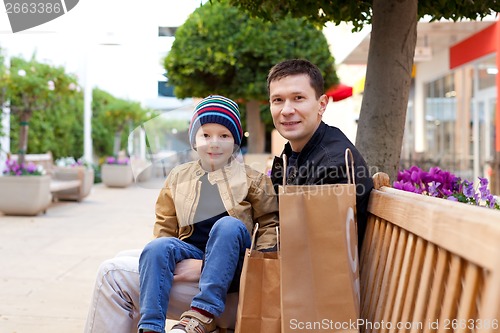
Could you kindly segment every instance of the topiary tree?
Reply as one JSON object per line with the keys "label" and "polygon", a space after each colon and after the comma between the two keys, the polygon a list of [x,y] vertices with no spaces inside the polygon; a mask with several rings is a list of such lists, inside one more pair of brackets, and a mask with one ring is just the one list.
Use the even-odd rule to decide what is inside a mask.
{"label": "topiary tree", "polygon": [[127,143],[128,133],[125,129],[128,128],[132,129],[155,116],[155,114],[152,110],[148,110],[141,107],[140,103],[117,98],[110,94],[102,90],[95,88],[93,92],[92,108],[93,112],[92,124],[93,132],[93,142],[94,148],[97,154],[102,156],[109,155],[117,156],[119,152]]}
{"label": "topiary tree", "polygon": [[105,91],[98,88],[94,88],[92,94],[92,143],[94,151],[97,156],[113,155],[113,141],[114,133],[104,124],[104,117],[106,106],[116,98]]}
{"label": "topiary tree", "polygon": [[[46,112],[34,112],[31,118],[29,126],[30,130],[28,134],[29,147],[28,152],[37,153],[50,151],[54,159],[71,156],[77,158],[83,155],[83,96],[82,92],[77,90],[72,96],[62,96],[59,102],[47,107]],[[20,123],[13,118],[11,125],[11,132],[12,146],[16,148],[19,144]]]}
{"label": "topiary tree", "polygon": [[433,20],[446,19],[459,20],[465,18],[475,20],[500,11],[500,2],[495,0],[469,1],[459,1],[403,0],[399,1],[385,0],[362,0],[358,1],[342,0],[335,1],[325,0],[301,1],[275,0],[229,0],[231,4],[245,9],[254,15],[273,21],[291,16],[305,18],[318,26],[322,26],[327,22],[352,22],[356,30],[367,24],[372,24],[372,27],[364,93],[357,133],[356,145],[362,153],[372,170],[383,170],[394,180],[400,158],[411,78],[414,52],[416,44],[417,25],[418,19],[429,14]]}
{"label": "topiary tree", "polygon": [[[24,163],[25,155],[28,151],[29,123],[34,115],[38,116],[42,119],[41,126],[45,126],[42,131],[30,136],[33,138],[41,138],[52,135],[49,119],[49,115],[55,110],[63,108],[68,105],[69,101],[78,99],[81,95],[78,90],[76,77],[65,72],[64,67],[56,67],[36,61],[34,57],[28,61],[18,57],[14,57],[10,59],[10,69],[5,78],[5,98],[10,101],[11,118],[12,128],[19,129],[18,135],[12,134],[11,146],[18,145],[19,163]],[[61,137],[53,138],[59,140]],[[68,127],[64,130],[68,131]]]}
{"label": "topiary tree", "polygon": [[326,88],[338,82],[331,53],[326,39],[322,32],[303,19],[286,18],[275,23],[271,23],[252,18],[236,8],[232,7],[225,1],[205,4],[193,12],[182,26],[178,28],[175,39],[170,52],[164,61],[170,85],[175,86],[175,95],[180,98],[191,97],[204,97],[210,94],[221,94],[245,104],[247,123],[247,129],[250,134],[248,141],[248,151],[252,153],[263,152],[265,144],[264,128],[261,123],[260,110],[259,105],[268,100],[266,78],[269,70],[275,63],[290,58],[305,58],[317,64],[324,75]]}

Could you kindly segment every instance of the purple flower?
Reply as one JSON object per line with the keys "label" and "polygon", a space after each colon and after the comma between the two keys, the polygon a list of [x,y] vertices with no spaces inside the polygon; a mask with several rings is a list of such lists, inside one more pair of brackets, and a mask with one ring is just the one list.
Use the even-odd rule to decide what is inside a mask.
{"label": "purple flower", "polygon": [[115,164],[116,162],[116,158],[112,156],[106,158],[106,163],[109,164]]}
{"label": "purple flower", "polygon": [[109,156],[111,157],[107,157],[105,161],[106,164],[113,164],[124,165],[128,165],[130,161],[128,157],[123,157],[117,158],[113,156]]}
{"label": "purple flower", "polygon": [[468,198],[474,198],[475,196],[475,191],[473,185],[473,183],[469,182],[466,179],[463,183],[462,193]]}
{"label": "purple flower", "polygon": [[478,177],[480,181],[480,185],[483,186],[488,186],[488,180],[486,178]]}
{"label": "purple flower", "polygon": [[463,180],[452,173],[442,170],[438,167],[431,167],[428,173],[416,166],[413,166],[408,169],[404,170],[398,172],[397,180],[393,184],[393,188],[401,190],[446,199],[452,201],[456,201],[489,208],[500,209],[500,206],[495,198],[490,192],[488,188],[488,179],[479,177],[479,184],[476,190],[473,183],[467,180]]}
{"label": "purple flower", "polygon": [[487,187],[488,187],[488,180],[485,178],[478,177],[480,181],[479,192],[482,199],[486,198],[490,193],[490,192]]}
{"label": "purple flower", "polygon": [[428,191],[430,196],[437,197],[438,197],[440,193],[439,190],[439,185],[440,187],[441,183],[435,181],[431,181],[429,185],[429,189]]}
{"label": "purple flower", "polygon": [[37,167],[35,164],[31,163],[26,166],[26,171],[29,173],[34,173],[36,171]]}
{"label": "purple flower", "polygon": [[4,175],[18,176],[41,175],[44,173],[43,170],[33,163],[23,164],[18,164],[17,160],[8,159],[5,164],[6,167],[3,172]]}

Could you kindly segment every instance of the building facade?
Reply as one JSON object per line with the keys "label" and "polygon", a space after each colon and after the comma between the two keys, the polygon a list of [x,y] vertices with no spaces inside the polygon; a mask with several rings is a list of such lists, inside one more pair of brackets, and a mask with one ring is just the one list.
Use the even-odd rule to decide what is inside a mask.
{"label": "building facade", "polygon": [[409,104],[405,142],[402,159],[403,165],[416,164],[427,166],[436,165],[453,172],[461,177],[473,180],[483,177],[490,179],[492,192],[500,194],[499,170],[500,160],[500,109],[497,102],[499,92],[498,63],[497,51],[500,46],[500,21],[495,21],[485,28],[443,50],[430,61],[416,63],[416,71],[413,94]]}
{"label": "building facade", "polygon": [[[484,21],[450,22],[419,22],[417,30],[417,45],[415,54],[413,78],[409,97],[404,138],[401,157],[401,168],[407,168],[413,164],[428,170],[433,165],[454,173],[460,177],[477,181],[479,176],[489,179],[492,193],[500,194],[500,108],[497,102],[500,90],[498,70],[500,60],[497,54],[500,47],[500,20],[494,18]],[[346,58],[340,61],[342,66],[365,65],[368,56],[369,34],[352,51]]]}

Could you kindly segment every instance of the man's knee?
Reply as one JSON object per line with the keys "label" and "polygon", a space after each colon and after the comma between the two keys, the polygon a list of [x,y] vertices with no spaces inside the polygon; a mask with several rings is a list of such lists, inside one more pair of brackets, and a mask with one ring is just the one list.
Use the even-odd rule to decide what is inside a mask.
{"label": "man's knee", "polygon": [[98,275],[97,280],[103,283],[106,281],[128,280],[136,278],[138,271],[138,257],[116,257],[114,258],[108,259],[101,263],[98,269]]}

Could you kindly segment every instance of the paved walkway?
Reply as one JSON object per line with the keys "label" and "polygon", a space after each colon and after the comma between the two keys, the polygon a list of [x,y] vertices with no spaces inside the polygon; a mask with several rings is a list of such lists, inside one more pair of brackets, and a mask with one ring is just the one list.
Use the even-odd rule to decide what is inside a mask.
{"label": "paved walkway", "polygon": [[154,222],[154,205],[159,189],[147,189],[134,185],[124,189],[113,189],[100,184],[94,186],[90,195],[81,202],[60,202],[51,204],[45,215],[33,217],[17,217],[0,215],[0,333],[82,333],[97,270],[102,261],[125,249],[142,248],[152,237],[152,230]]}

